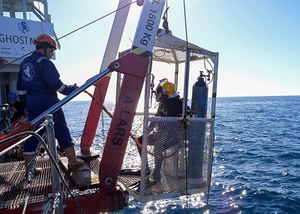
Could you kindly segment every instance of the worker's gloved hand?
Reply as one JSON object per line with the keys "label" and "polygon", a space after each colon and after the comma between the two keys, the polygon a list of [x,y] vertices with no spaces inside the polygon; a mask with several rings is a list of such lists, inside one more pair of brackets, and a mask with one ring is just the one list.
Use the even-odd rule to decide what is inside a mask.
{"label": "worker's gloved hand", "polygon": [[76,85],[78,84],[76,83],[75,83],[71,86],[73,89],[76,89],[80,87]]}
{"label": "worker's gloved hand", "polygon": [[64,89],[61,91],[59,91],[60,93],[64,95],[68,95],[74,91],[78,88],[79,88],[76,83],[72,85],[65,85]]}

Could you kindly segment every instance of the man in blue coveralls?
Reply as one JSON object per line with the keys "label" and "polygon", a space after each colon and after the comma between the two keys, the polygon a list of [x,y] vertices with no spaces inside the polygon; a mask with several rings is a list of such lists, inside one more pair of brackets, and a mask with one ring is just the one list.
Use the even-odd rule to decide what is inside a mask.
{"label": "man in blue coveralls", "polygon": [[[64,84],[60,79],[60,75],[51,59],[57,47],[56,41],[48,34],[41,34],[36,38],[34,42],[36,49],[33,53],[22,61],[18,75],[17,88],[19,97],[23,105],[26,109],[28,113],[28,119],[31,121],[59,101],[57,94],[59,92],[64,95],[68,95],[77,88],[76,84],[69,86]],[[63,149],[68,160],[68,167],[69,171],[72,171],[83,165],[83,161],[81,159],[77,159],[70,133],[66,123],[64,114],[61,108],[53,114],[55,136],[61,149]],[[29,169],[28,164],[34,156],[36,152],[38,144],[38,140],[32,137],[25,142],[24,147],[24,156],[26,168],[26,175],[28,176]],[[35,173],[39,173],[40,169],[35,169]]]}

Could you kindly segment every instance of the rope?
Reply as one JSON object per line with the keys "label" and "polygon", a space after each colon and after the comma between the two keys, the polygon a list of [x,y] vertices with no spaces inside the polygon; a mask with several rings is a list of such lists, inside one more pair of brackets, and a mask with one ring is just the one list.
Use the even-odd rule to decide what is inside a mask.
{"label": "rope", "polygon": [[[186,165],[185,176],[185,186],[186,204],[186,208],[185,210],[187,214],[189,209],[189,204],[188,200],[189,198],[187,192],[188,194],[188,184],[187,180],[188,174],[188,164],[187,160],[188,150],[186,142],[185,145],[185,161]],[[186,13],[186,9],[185,0],[183,0],[184,14],[185,27],[186,45],[186,49],[188,49],[188,35],[187,24]],[[187,143],[187,122],[186,115],[184,115],[184,138]]]}
{"label": "rope", "polygon": [[[109,110],[108,111],[106,107],[97,100],[95,98],[92,94],[85,90],[84,92],[92,98],[104,111],[111,119],[113,117],[112,113]],[[134,133],[130,132],[130,136],[136,143],[141,149],[142,147],[142,145],[139,141],[133,134]]]}
{"label": "rope", "polygon": [[[90,22],[70,32],[56,39],[56,41],[60,41],[59,40],[68,36],[88,26],[113,14],[120,10],[124,9],[124,8],[129,6],[134,3],[136,3],[136,1],[134,1],[109,13]],[[28,53],[8,63],[0,66],[0,70],[1,69],[21,59],[33,53],[35,51],[32,51]]]}
{"label": "rope", "polygon": [[111,15],[116,12],[136,2],[137,1],[135,1],[130,3],[126,5],[125,5],[122,7],[118,8],[118,9],[107,14],[88,23],[84,25],[83,26],[76,29],[72,31],[57,39],[58,40],[59,40],[74,33],[75,32],[80,30],[96,22],[110,15]]}
{"label": "rope", "polygon": [[186,11],[185,0],[183,0],[184,14],[185,28],[186,43],[186,48],[188,48],[188,33],[187,26]]}

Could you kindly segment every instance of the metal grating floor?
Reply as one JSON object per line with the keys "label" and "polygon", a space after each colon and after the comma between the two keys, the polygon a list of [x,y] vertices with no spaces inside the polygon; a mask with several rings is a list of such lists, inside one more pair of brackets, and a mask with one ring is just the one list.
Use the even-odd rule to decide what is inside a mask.
{"label": "metal grating floor", "polygon": [[[34,178],[31,184],[28,184],[25,178],[25,168],[24,161],[20,161],[4,163],[0,163],[0,210],[5,209],[11,209],[19,207],[25,204],[27,198],[29,197],[28,204],[32,204],[42,202],[48,202],[48,194],[52,192],[52,190],[50,164],[49,158],[39,158],[36,163],[36,167],[40,167],[43,169],[42,173]],[[77,190],[79,195],[86,194],[83,187],[78,188],[64,169],[61,166],[60,169],[67,183],[72,190]],[[98,158],[85,161],[88,166],[96,173],[98,174],[99,168],[99,161]],[[61,184],[61,189],[65,197],[68,197],[67,191],[63,184]]]}

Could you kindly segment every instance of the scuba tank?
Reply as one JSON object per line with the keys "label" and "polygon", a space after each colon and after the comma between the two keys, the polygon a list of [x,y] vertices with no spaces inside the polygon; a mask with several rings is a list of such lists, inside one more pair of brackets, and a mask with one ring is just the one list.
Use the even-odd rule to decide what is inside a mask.
{"label": "scuba tank", "polygon": [[[188,150],[187,165],[189,166],[187,172],[187,180],[188,184],[197,185],[201,184],[204,180],[203,162],[204,160],[204,148],[206,140],[206,132],[207,122],[204,120],[194,120],[188,128],[187,132],[188,138]],[[208,89],[207,85],[205,81],[205,76],[201,70],[200,75],[197,79],[197,82],[194,83],[192,93],[192,104],[191,109],[194,116],[197,117],[205,118],[207,113]]]}
{"label": "scuba tank", "polygon": [[199,117],[205,118],[207,113],[207,109],[208,93],[208,88],[205,82],[203,73],[204,72],[200,71],[200,75],[197,80],[198,81],[194,83],[192,93],[192,104],[191,109],[194,116]]}

